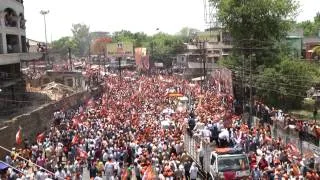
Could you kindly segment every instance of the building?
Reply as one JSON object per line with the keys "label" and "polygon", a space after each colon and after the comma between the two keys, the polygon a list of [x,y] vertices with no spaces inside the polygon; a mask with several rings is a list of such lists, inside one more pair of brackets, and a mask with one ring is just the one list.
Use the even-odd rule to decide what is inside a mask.
{"label": "building", "polygon": [[[177,55],[176,61],[174,64],[174,68],[177,72],[182,73],[187,76],[194,77],[203,75],[203,71],[204,67],[208,73],[213,69],[217,61],[223,58],[228,56],[232,49],[232,39],[229,33],[225,32],[220,28],[213,28],[207,30],[203,32],[199,32],[190,43],[184,44],[185,52],[181,54]],[[204,43],[201,48],[197,42],[204,42]],[[206,59],[204,64],[203,59]]]}
{"label": "building", "polygon": [[41,89],[41,87],[52,82],[55,82],[69,87],[75,90],[81,91],[85,89],[86,87],[85,83],[85,79],[81,71],[60,71],[48,70],[42,75],[37,79],[28,79],[27,83],[27,87],[30,88],[37,89]]}
{"label": "building", "polygon": [[287,33],[286,40],[286,44],[289,49],[289,54],[290,52],[291,57],[299,59],[304,55],[302,55],[303,43],[303,29],[295,29],[294,31],[290,32]]}
{"label": "building", "polygon": [[205,47],[207,60],[210,61],[216,62],[220,59],[224,57],[228,56],[232,49],[232,39],[230,33],[226,32],[221,28],[210,28],[212,29],[208,29],[204,32],[200,32],[198,35],[198,39],[201,41],[205,41],[206,43]]}
{"label": "building", "polygon": [[26,52],[27,52],[26,43],[25,20],[24,15],[24,8],[22,0],[1,0],[0,3],[0,90],[0,110],[4,107],[9,108],[8,103],[3,102],[14,102],[18,99],[17,92],[23,92],[24,87],[23,82],[20,71],[20,54]]}
{"label": "building", "polygon": [[26,94],[26,89],[25,82],[21,74],[21,68],[20,64],[21,60],[29,60],[41,58],[43,54],[41,53],[28,53],[28,49],[26,37],[26,25],[25,27],[26,20],[24,16],[24,9],[23,0],[0,0],[0,115],[3,115],[3,112],[7,114],[10,110],[20,106],[21,105],[25,105],[24,100],[27,99]]}

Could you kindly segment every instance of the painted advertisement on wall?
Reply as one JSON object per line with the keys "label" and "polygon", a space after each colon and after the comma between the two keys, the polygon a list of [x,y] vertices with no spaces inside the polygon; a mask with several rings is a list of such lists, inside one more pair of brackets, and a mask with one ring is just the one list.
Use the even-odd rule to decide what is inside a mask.
{"label": "painted advertisement on wall", "polygon": [[[119,56],[119,43],[111,43],[106,45],[107,55],[110,56],[115,57]],[[122,51],[124,51],[120,54],[123,56],[133,56],[134,52],[133,54],[133,43],[131,42],[121,42],[122,46]]]}

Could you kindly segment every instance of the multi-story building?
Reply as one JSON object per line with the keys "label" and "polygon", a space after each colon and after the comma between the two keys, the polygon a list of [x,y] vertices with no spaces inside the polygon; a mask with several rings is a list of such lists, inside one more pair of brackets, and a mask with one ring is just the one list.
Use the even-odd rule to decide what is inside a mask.
{"label": "multi-story building", "polygon": [[[216,62],[220,59],[224,57],[228,56],[232,49],[232,39],[229,33],[225,32],[220,28],[213,28],[203,32],[199,32],[195,37],[192,42],[185,44],[185,53],[178,55],[176,61],[174,65],[175,69],[177,69],[184,72],[184,74],[192,76],[198,76],[203,74],[203,67],[205,67],[206,71],[209,72],[214,68]],[[201,48],[198,42],[203,42]],[[205,66],[204,64],[203,60],[205,60]]]}
{"label": "multi-story building", "polygon": [[23,0],[0,0],[0,109],[4,109],[3,107],[9,108],[7,105],[8,103],[13,104],[19,100],[17,98],[18,92],[24,92],[24,83],[21,77],[20,68],[20,64],[21,54],[26,53],[27,51],[25,25],[24,11]]}

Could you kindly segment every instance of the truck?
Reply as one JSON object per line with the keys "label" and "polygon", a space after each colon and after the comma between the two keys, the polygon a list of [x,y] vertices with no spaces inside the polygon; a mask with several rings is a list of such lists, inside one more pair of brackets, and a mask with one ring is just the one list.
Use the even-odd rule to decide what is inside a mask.
{"label": "truck", "polygon": [[[240,150],[236,150],[233,148],[224,148],[224,149],[217,147],[212,143],[206,141],[202,138],[200,136],[192,135],[186,132],[184,136],[184,148],[186,152],[197,165],[203,168],[200,168],[202,175],[206,179],[211,179],[215,180],[220,179],[249,179],[251,173],[249,163],[248,156]],[[203,149],[204,155],[202,165],[199,158],[199,148]]]}

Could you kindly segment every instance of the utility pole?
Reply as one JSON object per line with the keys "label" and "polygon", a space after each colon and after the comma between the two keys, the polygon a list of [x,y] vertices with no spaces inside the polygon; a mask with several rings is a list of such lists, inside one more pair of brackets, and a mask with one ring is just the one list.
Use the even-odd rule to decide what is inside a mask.
{"label": "utility pole", "polygon": [[252,50],[251,48],[250,59],[249,57],[250,75],[250,83],[249,81],[250,87],[250,97],[249,95],[250,103],[249,101],[250,105],[250,114],[249,118],[248,127],[250,128],[252,127],[253,115],[253,104],[252,89]]}
{"label": "utility pole", "polygon": [[99,70],[98,75],[98,84],[100,82],[101,76],[100,78],[101,74],[101,55],[99,55],[98,58],[99,63],[99,67],[98,72]]}
{"label": "utility pole", "polygon": [[121,57],[118,57],[118,62],[119,70],[119,74],[120,82],[122,78],[121,75]]}
{"label": "utility pole", "polygon": [[117,51],[119,55],[118,59],[119,73],[120,83],[122,78],[121,75],[121,60],[123,51],[123,47],[122,43],[119,42],[118,45]]}
{"label": "utility pole", "polygon": [[71,48],[69,46],[68,50],[68,53],[69,57],[68,55],[70,65],[70,69],[72,72],[72,59],[71,52]]}
{"label": "utility pole", "polygon": [[103,51],[104,59],[104,74],[106,77],[106,62],[107,58],[106,55],[106,51],[104,47]]}
{"label": "utility pole", "polygon": [[205,43],[207,42],[203,41],[198,41],[197,44],[197,46],[200,50],[200,55],[202,60],[202,64],[203,70],[202,68],[201,84],[201,94],[203,94],[204,84],[205,79],[206,81],[206,54]]}
{"label": "utility pole", "polygon": [[243,97],[242,104],[242,110],[244,114],[245,110],[245,78],[244,80],[245,76],[245,70],[244,72],[245,64],[245,57],[243,53],[242,58],[242,99]]}
{"label": "utility pole", "polygon": [[203,57],[202,56],[203,64],[203,74],[204,80],[202,81],[204,81],[202,85],[204,85],[206,81],[206,50],[205,46],[206,44],[205,43],[207,42],[203,41],[203,47],[202,45],[203,49],[202,51]]}

